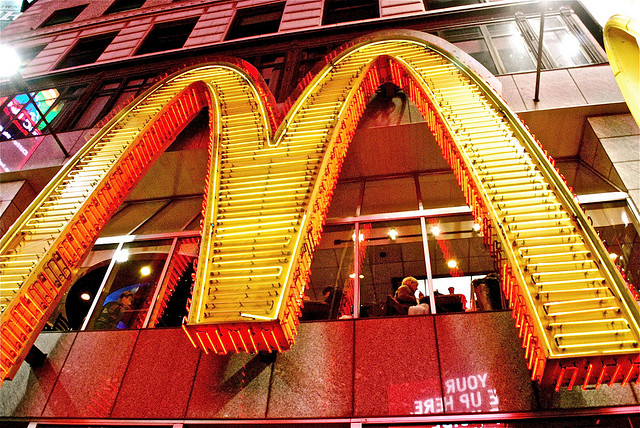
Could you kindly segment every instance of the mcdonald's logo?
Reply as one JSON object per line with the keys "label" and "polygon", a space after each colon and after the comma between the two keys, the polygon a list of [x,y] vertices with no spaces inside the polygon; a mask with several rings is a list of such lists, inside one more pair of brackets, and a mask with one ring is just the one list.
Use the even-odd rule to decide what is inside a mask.
{"label": "mcdonald's logo", "polygon": [[626,383],[638,377],[638,311],[624,281],[560,175],[537,142],[491,87],[437,38],[409,30],[374,34],[353,42],[327,57],[321,69],[301,82],[298,95],[282,114],[255,69],[236,59],[194,64],[162,79],[115,116],[62,169],[0,241],[2,321],[1,379],[12,378],[48,317],[72,281],[74,274],[114,211],[169,144],[202,108],[209,107],[210,145],[200,249],[189,316],[183,328],[193,344],[208,353],[284,351],[294,345],[304,289],[340,167],[369,98],[382,83],[391,82],[401,87],[420,111],[455,174],[474,216],[481,220],[484,241],[501,266],[503,290],[511,307],[532,379],[561,386]]}

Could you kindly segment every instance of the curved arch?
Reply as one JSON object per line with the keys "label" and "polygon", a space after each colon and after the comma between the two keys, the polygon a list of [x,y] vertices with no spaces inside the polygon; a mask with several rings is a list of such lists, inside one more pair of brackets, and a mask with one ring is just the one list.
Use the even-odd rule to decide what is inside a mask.
{"label": "curved arch", "polygon": [[285,350],[294,343],[304,287],[341,164],[370,95],[383,82],[390,81],[403,88],[422,113],[458,179],[475,216],[482,220],[484,237],[496,257],[503,262],[503,284],[523,341],[533,380],[556,382],[558,388],[565,383],[626,382],[637,368],[638,314],[623,281],[562,179],[529,132],[482,78],[430,37],[411,32],[377,34],[355,42],[331,56],[290,107],[277,130],[272,99],[252,75],[237,64],[215,63],[192,66],[159,82],[106,125],[58,175],[17,222],[0,244],[0,263],[13,263],[8,278],[16,283],[16,295],[3,314],[0,326],[3,341],[2,378],[11,377],[78,265],[115,208],[182,127],[206,104],[210,107],[211,142],[201,246],[189,320],[183,327],[195,346],[217,353]]}

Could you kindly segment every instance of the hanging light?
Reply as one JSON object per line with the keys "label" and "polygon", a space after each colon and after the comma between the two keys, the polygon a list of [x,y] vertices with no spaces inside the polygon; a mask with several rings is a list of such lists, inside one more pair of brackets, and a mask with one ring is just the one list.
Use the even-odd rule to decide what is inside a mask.
{"label": "hanging light", "polygon": [[612,261],[616,261],[618,257],[618,255],[617,254],[612,252],[612,253],[609,254],[609,256]]}
{"label": "hanging light", "polygon": [[475,222],[474,223],[472,227],[473,231],[475,232],[479,232],[481,229],[481,225],[479,223]]}
{"label": "hanging light", "polygon": [[[361,233],[359,233],[359,240],[360,242],[364,241],[364,235]],[[353,241],[355,241],[355,233],[353,233],[351,238],[352,238]]]}
{"label": "hanging light", "polygon": [[389,238],[393,241],[395,241],[397,238],[399,234],[397,230],[395,228],[391,228],[388,233]]}
{"label": "hanging light", "polygon": [[151,272],[151,270],[149,266],[145,266],[140,269],[141,276],[148,276]]}
{"label": "hanging light", "polygon": [[80,296],[81,299],[85,301],[89,301],[91,299],[91,295],[89,293],[85,292],[83,292]]}
{"label": "hanging light", "polygon": [[441,230],[439,226],[435,225],[431,227],[431,233],[435,236],[439,236],[441,232]]}
{"label": "hanging light", "polygon": [[453,259],[449,259],[451,260],[448,260],[447,265],[450,269],[453,269],[457,267],[457,261]]}

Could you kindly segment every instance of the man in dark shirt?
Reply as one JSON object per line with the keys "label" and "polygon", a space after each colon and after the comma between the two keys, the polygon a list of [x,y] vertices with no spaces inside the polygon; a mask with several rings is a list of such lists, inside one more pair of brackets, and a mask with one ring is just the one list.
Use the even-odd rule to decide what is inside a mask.
{"label": "man in dark shirt", "polygon": [[131,308],[134,300],[134,293],[130,291],[123,291],[120,295],[117,301],[113,301],[108,303],[104,306],[100,315],[96,321],[94,328],[95,330],[112,329],[116,328],[118,324],[122,319],[125,312]]}

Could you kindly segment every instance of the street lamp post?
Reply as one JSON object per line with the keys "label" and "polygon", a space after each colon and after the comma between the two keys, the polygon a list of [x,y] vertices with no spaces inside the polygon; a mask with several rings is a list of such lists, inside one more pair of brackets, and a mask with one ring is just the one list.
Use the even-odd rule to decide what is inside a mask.
{"label": "street lamp post", "polygon": [[57,144],[66,157],[69,157],[70,155],[52,128],[50,124],[36,102],[28,88],[27,84],[19,72],[20,59],[14,50],[7,46],[0,46],[0,55],[3,59],[4,64],[0,72],[0,75],[8,77],[17,90],[26,94],[29,100],[33,105],[45,126],[47,128]]}

